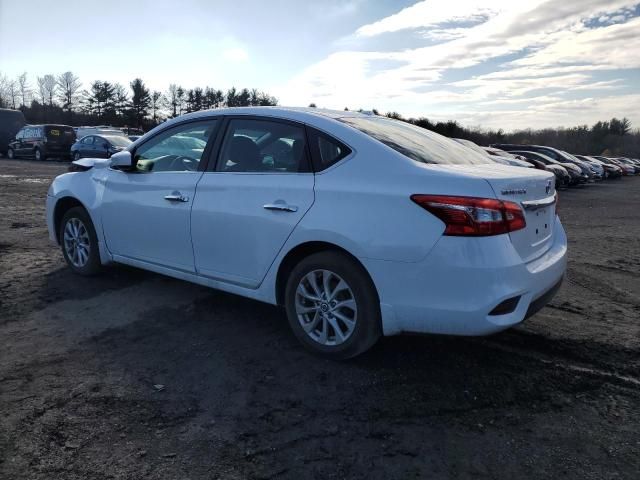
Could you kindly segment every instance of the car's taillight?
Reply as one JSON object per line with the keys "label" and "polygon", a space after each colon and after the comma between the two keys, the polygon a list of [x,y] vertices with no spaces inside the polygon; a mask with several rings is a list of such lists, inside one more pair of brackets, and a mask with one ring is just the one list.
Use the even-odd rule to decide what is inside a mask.
{"label": "car's taillight", "polygon": [[446,224],[444,235],[455,236],[487,236],[503,234],[525,228],[526,224],[523,211],[517,203],[495,199],[457,196],[429,195],[415,194],[411,196],[411,200],[437,217]]}

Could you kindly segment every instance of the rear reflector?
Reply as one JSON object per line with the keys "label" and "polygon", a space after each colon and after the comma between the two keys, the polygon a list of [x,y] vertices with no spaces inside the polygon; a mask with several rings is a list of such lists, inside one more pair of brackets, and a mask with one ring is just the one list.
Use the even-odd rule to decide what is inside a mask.
{"label": "rear reflector", "polygon": [[443,221],[446,227],[443,235],[456,236],[489,236],[507,233],[524,228],[526,224],[523,211],[517,203],[495,199],[457,196],[429,195],[415,194],[411,196],[411,200]]}

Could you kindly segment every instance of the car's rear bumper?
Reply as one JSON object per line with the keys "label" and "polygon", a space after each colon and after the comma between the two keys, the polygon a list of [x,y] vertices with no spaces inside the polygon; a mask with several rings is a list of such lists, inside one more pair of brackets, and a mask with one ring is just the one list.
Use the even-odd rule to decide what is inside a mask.
{"label": "car's rear bumper", "polygon": [[[533,261],[524,263],[513,247],[508,235],[481,238],[443,237],[423,261],[416,263],[406,263],[361,259],[371,274],[380,296],[384,334],[391,335],[403,332],[467,335],[486,335],[508,328],[521,322],[544,306],[556,292],[566,269],[567,241],[561,222],[557,218],[554,227],[554,243],[545,254]],[[510,309],[505,314],[495,314],[496,307],[515,298]]]}

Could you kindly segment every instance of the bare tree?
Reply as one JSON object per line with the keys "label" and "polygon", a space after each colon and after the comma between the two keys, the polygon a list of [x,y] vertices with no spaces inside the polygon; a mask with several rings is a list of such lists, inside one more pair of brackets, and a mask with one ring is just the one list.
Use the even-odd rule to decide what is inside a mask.
{"label": "bare tree", "polygon": [[73,111],[75,106],[79,103],[79,98],[78,93],[82,85],[79,78],[69,71],[59,74],[56,80],[57,94],[62,104],[62,108],[69,112]]}
{"label": "bare tree", "polygon": [[14,80],[10,80],[7,85],[7,89],[8,99],[12,109],[16,109],[17,105],[16,101],[19,95],[18,83]]}
{"label": "bare tree", "polygon": [[54,76],[50,74],[46,74],[43,78],[44,97],[45,101],[48,101],[50,107],[53,106],[53,100],[56,95],[57,87],[56,80]]}
{"label": "bare tree", "polygon": [[47,94],[45,86],[45,78],[43,77],[37,77],[37,85],[38,93],[40,98],[40,102],[43,106],[44,105],[46,104]]}
{"label": "bare tree", "polygon": [[23,106],[28,106],[28,97],[32,94],[32,90],[28,82],[27,75],[28,73],[24,72],[20,75],[19,75],[17,80],[18,86],[21,96]]}
{"label": "bare tree", "polygon": [[1,73],[0,74],[0,108],[4,108],[9,105],[7,104],[9,103],[7,89],[8,91],[8,80],[6,76]]}

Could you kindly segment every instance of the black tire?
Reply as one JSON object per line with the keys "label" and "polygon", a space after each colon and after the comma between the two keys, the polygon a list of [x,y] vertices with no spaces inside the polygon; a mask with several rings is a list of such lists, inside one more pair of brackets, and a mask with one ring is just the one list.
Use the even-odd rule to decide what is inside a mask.
{"label": "black tire", "polygon": [[38,148],[37,147],[34,151],[34,159],[38,161],[45,160],[45,158],[42,153],[42,151]]}
{"label": "black tire", "polygon": [[[64,258],[70,269],[75,273],[85,276],[90,276],[98,274],[102,269],[99,252],[97,237],[92,221],[85,209],[81,207],[75,207],[68,210],[63,217],[59,227],[58,233],[61,247]],[[73,219],[77,219],[85,226],[89,239],[89,252],[87,262],[82,266],[76,266],[69,257],[69,255],[65,246],[64,232],[67,225]]]}
{"label": "black tire", "polygon": [[[314,353],[326,358],[337,360],[347,359],[359,355],[373,346],[382,335],[381,318],[379,299],[374,284],[366,271],[359,263],[349,256],[339,251],[323,251],[306,257],[297,265],[292,270],[287,281],[285,293],[285,306],[289,323],[295,335],[304,346]],[[353,295],[357,309],[356,321],[354,329],[344,342],[337,345],[324,345],[315,340],[305,332],[299,320],[295,305],[296,299],[296,291],[301,281],[306,275],[315,270],[327,270],[339,276],[347,283]]]}
{"label": "black tire", "polygon": [[81,156],[79,151],[76,151],[73,156],[73,160],[76,161],[81,159]]}
{"label": "black tire", "polygon": [[15,159],[15,154],[13,150],[14,149],[9,148],[7,151],[7,158],[11,160]]}

